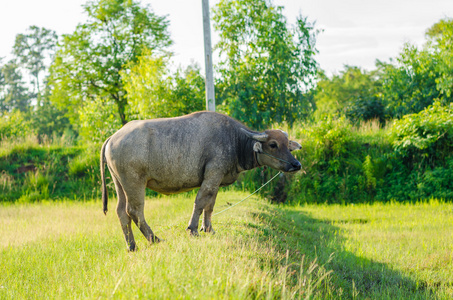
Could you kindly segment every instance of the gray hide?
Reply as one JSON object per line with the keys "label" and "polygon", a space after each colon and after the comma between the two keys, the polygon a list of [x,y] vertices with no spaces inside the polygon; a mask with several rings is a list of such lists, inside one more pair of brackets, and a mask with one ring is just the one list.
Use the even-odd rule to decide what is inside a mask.
{"label": "gray hide", "polygon": [[116,189],[118,198],[117,213],[129,250],[135,250],[135,242],[131,228],[132,219],[150,243],[159,241],[146,222],[144,216],[145,187],[164,194],[180,193],[201,187],[196,197],[192,215],[187,230],[191,235],[197,235],[200,216],[203,212],[202,231],[213,232],[211,218],[219,186],[226,186],[234,183],[241,172],[265,165],[284,172],[294,172],[301,169],[301,165],[289,151],[300,149],[300,145],[293,141],[289,141],[286,133],[279,130],[268,130],[262,133],[250,131],[243,125],[228,116],[211,112],[198,112],[183,117],[137,121],[130,122],[105,141],[101,151],[101,167],[104,213],[107,213],[107,194],[105,182],[104,163],[108,166]]}

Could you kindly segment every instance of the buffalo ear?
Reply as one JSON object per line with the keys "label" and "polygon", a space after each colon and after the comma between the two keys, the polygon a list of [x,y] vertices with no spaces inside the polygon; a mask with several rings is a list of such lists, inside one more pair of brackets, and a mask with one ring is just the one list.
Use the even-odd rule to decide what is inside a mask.
{"label": "buffalo ear", "polygon": [[253,150],[258,153],[262,153],[262,151],[263,151],[261,142],[256,142],[253,146]]}
{"label": "buffalo ear", "polygon": [[302,148],[300,144],[294,141],[289,141],[289,147],[288,147],[290,151],[300,150]]}

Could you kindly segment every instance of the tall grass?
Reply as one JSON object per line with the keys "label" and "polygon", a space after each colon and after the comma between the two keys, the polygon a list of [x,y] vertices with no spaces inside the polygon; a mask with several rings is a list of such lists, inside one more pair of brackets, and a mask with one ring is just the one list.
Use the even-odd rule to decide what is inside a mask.
{"label": "tall grass", "polygon": [[59,136],[55,135],[51,137],[45,135],[41,137],[34,135],[27,135],[24,137],[0,137],[0,157],[10,154],[11,152],[38,147],[72,147],[75,143],[74,137],[65,135]]}
{"label": "tall grass", "polygon": [[58,137],[48,138],[44,136],[39,139],[34,136],[26,136],[25,138],[16,140],[12,139],[1,139],[0,162],[0,202],[33,202],[51,198],[56,199],[90,199],[98,196],[100,176],[99,165],[99,145],[91,145],[75,146],[71,137]]}

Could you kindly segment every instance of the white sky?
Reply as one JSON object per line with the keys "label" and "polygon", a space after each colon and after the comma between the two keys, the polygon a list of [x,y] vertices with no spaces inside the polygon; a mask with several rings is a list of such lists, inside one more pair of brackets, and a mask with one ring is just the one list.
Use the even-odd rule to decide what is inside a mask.
{"label": "white sky", "polygon": [[[300,12],[311,21],[316,21],[316,27],[325,31],[318,36],[317,47],[320,53],[317,57],[320,66],[330,74],[340,71],[345,64],[359,66],[368,70],[373,69],[376,59],[387,61],[391,57],[396,57],[405,42],[421,45],[425,40],[424,34],[427,29],[442,18],[453,17],[453,0],[274,0],[274,3],[285,7],[284,12],[290,23],[294,23],[296,17]],[[27,28],[32,25],[55,30],[59,35],[73,32],[77,24],[87,19],[81,6],[87,0],[1,0],[0,11],[0,57],[10,58],[16,34],[25,33]],[[170,31],[174,44],[172,51],[176,53],[173,63],[184,66],[195,60],[204,69],[203,27],[202,27],[201,0],[142,0],[142,4],[150,4],[157,15],[168,15],[170,22]],[[216,33],[212,30],[213,46],[217,40]],[[219,0],[210,0],[210,7],[214,6]]]}

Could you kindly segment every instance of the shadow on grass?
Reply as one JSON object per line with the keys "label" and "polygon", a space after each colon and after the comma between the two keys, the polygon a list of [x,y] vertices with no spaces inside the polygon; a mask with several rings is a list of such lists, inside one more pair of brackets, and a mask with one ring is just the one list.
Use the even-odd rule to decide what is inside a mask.
{"label": "shadow on grass", "polygon": [[[305,261],[312,261],[316,259],[318,264],[328,270],[332,270],[328,283],[324,286],[324,290],[321,290],[322,298],[345,299],[352,298],[383,299],[435,299],[436,297],[424,282],[417,282],[386,264],[374,261],[344,250],[343,246],[346,242],[346,238],[340,235],[340,228],[335,226],[330,222],[313,218],[305,213],[289,207],[285,208],[278,208],[270,207],[267,211],[256,215],[261,219],[263,226],[259,226],[260,236],[263,240],[270,241],[283,252],[289,250],[291,262],[295,265],[300,264],[301,256],[305,254]],[[360,219],[346,221],[365,225],[368,220]]]}

